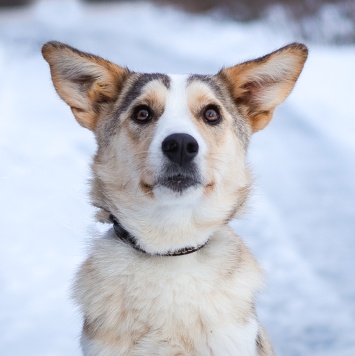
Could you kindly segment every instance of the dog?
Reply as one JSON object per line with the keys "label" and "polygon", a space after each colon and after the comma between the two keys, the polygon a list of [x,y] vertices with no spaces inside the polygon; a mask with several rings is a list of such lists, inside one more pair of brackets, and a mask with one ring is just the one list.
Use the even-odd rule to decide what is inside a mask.
{"label": "dog", "polygon": [[90,254],[79,270],[74,287],[74,297],[83,315],[82,348],[85,355],[251,355],[268,356],[274,353],[267,334],[257,320],[254,300],[263,285],[263,273],[255,259],[241,239],[227,224],[244,211],[252,185],[252,178],[246,159],[247,148],[252,134],[264,128],[271,120],[274,110],[290,93],[303,68],[309,50],[303,44],[293,43],[260,58],[222,69],[216,75],[170,75],[155,73],[136,73],[94,55],[82,52],[60,42],[47,42],[41,50],[49,65],[54,86],[59,95],[70,107],[78,123],[94,133],[98,146],[92,165],[91,196],[98,221],[112,224],[112,228],[94,241]]}

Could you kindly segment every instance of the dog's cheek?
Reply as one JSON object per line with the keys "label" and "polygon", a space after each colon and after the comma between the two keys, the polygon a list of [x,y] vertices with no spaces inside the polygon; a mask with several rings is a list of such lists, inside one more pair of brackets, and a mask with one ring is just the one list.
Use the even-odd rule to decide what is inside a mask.
{"label": "dog's cheek", "polygon": [[221,185],[225,184],[225,180],[231,177],[234,168],[237,163],[236,159],[241,153],[240,144],[238,141],[238,136],[234,134],[232,125],[226,117],[222,126],[217,130],[214,128],[205,127],[205,131],[204,133],[205,139],[208,144],[208,152],[205,157],[206,165],[208,168],[208,173],[216,184]]}
{"label": "dog's cheek", "polygon": [[149,154],[150,145],[156,129],[156,125],[153,123],[139,127],[138,125],[127,120],[126,123],[122,129],[120,142],[121,154],[120,161],[130,170],[131,178],[135,183],[135,189],[143,189],[143,193],[147,193],[145,191],[144,184],[153,184],[155,178],[154,165],[151,164]]}
{"label": "dog's cheek", "polygon": [[216,209],[224,213],[220,216],[225,220],[229,220],[231,216],[235,214],[244,204],[247,198],[251,182],[249,171],[246,160],[246,151],[243,144],[238,136],[235,135],[232,130],[228,130],[226,133],[223,144],[218,146],[217,154],[213,157],[219,157],[215,160],[212,160],[213,164],[213,173],[215,177],[216,184],[215,193],[210,197],[215,199],[213,204],[217,204]]}

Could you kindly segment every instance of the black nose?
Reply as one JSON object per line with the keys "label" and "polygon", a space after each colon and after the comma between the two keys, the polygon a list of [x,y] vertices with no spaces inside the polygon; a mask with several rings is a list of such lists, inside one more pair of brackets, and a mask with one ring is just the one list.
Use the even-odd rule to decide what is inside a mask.
{"label": "black nose", "polygon": [[183,166],[188,163],[192,161],[195,156],[197,155],[199,148],[198,142],[190,135],[182,133],[178,133],[167,136],[164,140],[162,144],[162,150],[165,156],[169,158],[171,161]]}

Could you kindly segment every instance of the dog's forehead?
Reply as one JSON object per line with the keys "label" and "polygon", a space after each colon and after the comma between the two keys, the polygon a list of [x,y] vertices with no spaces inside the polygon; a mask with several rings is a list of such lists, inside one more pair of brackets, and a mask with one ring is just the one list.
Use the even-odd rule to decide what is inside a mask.
{"label": "dog's forehead", "polygon": [[170,79],[168,75],[159,73],[140,73],[138,74],[134,73],[128,82],[126,90],[121,101],[121,105],[119,109],[120,112],[123,112],[127,110],[131,103],[143,94],[149,84],[155,81],[157,81],[167,89],[171,88],[170,87]]}
{"label": "dog's forehead", "polygon": [[215,97],[219,99],[223,96],[222,89],[215,76],[194,74],[186,75],[173,74],[169,74],[168,76],[170,84],[169,88],[170,96],[184,97],[187,101],[188,97],[195,96],[200,94],[205,95],[207,94],[211,97]]}
{"label": "dog's forehead", "polygon": [[195,131],[191,122],[189,112],[187,101],[187,87],[188,75],[179,75],[169,74],[170,83],[170,87],[166,98],[164,112],[157,125],[157,131],[163,131],[166,135],[181,131],[181,133],[191,133],[188,131]]}
{"label": "dog's forehead", "polygon": [[134,73],[126,84],[126,88],[122,94],[119,107],[118,108],[118,112],[125,112],[137,98],[154,93],[158,95],[163,92],[167,93],[160,99],[163,101],[167,100],[170,104],[174,104],[174,109],[179,111],[179,104],[181,109],[182,101],[186,105],[189,96],[195,97],[199,94],[204,94],[208,93],[210,97],[215,97],[219,99],[223,98],[222,89],[218,81],[216,81],[214,76],[202,75],[192,74],[194,75],[173,74],[151,73]]}
{"label": "dog's forehead", "polygon": [[182,111],[186,111],[186,95],[187,81],[188,75],[177,75],[171,74],[167,76],[169,76],[170,80],[170,85],[169,92],[167,98],[166,105],[166,109],[170,110],[177,113]]}

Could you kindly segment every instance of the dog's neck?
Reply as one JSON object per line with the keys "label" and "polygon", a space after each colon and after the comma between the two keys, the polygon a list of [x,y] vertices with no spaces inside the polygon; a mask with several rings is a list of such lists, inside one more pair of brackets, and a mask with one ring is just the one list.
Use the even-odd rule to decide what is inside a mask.
{"label": "dog's neck", "polygon": [[126,243],[132,246],[136,250],[142,253],[152,256],[162,256],[160,257],[169,256],[180,256],[190,254],[196,252],[208,244],[208,240],[203,244],[196,247],[187,247],[165,253],[164,254],[160,253],[150,253],[141,248],[136,238],[125,229],[116,217],[112,214],[110,214],[109,217],[113,225],[116,236]]}

